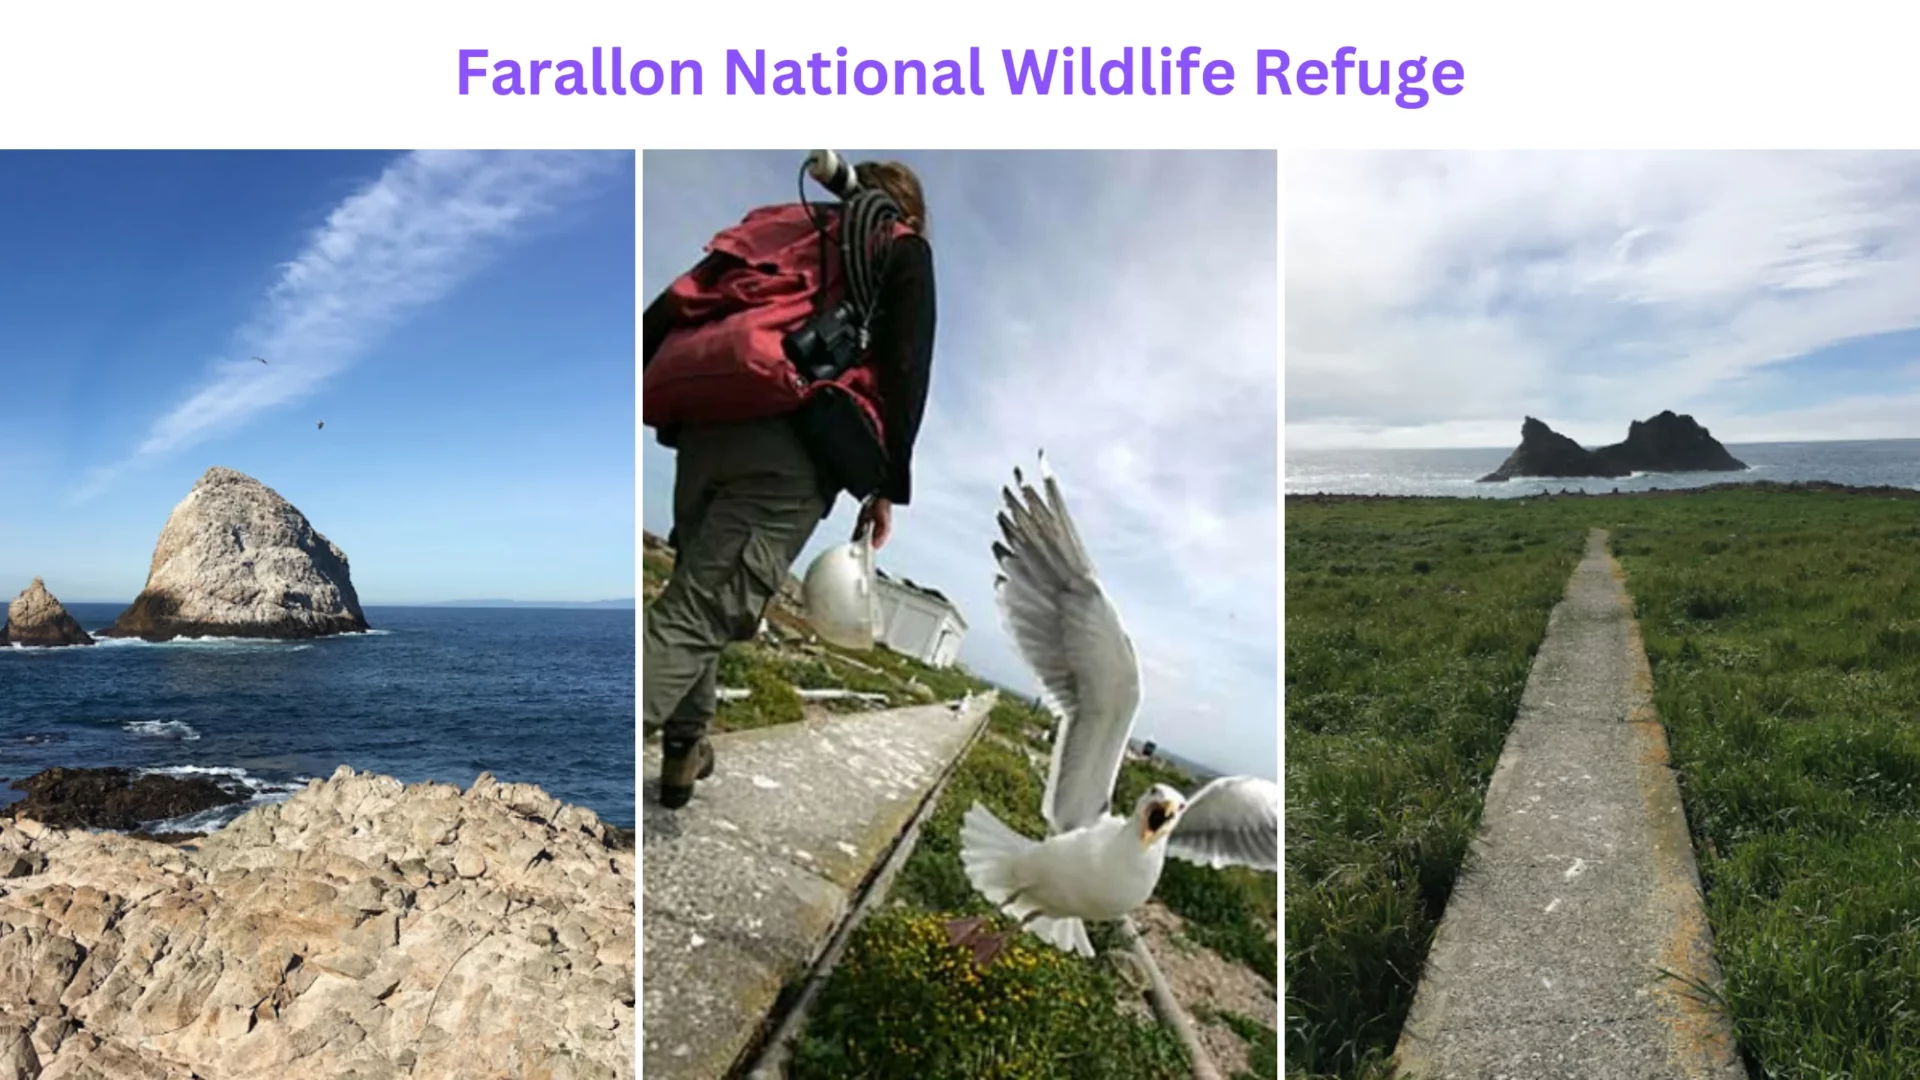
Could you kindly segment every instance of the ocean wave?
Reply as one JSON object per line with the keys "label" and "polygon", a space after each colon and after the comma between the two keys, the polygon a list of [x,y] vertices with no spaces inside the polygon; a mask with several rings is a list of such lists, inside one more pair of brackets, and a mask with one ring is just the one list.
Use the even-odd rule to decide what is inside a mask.
{"label": "ocean wave", "polygon": [[139,775],[164,775],[182,778],[200,776],[220,779],[243,790],[247,797],[242,802],[215,807],[173,818],[142,824],[145,831],[155,833],[202,833],[216,831],[244,813],[257,807],[285,801],[316,778],[302,775],[291,781],[274,781],[255,776],[242,767],[183,765],[142,769]]}
{"label": "ocean wave", "polygon": [[12,653],[25,654],[59,654],[66,653],[81,654],[87,651],[86,646],[33,646],[10,642],[0,641],[0,655]]}
{"label": "ocean wave", "polygon": [[187,741],[198,741],[201,736],[192,726],[184,722],[170,720],[164,721],[144,720],[129,722],[123,725],[123,730],[141,737]]}
{"label": "ocean wave", "polygon": [[60,744],[69,741],[69,737],[66,733],[58,732],[27,732],[17,737],[16,742],[22,745],[33,746]]}
{"label": "ocean wave", "polygon": [[276,649],[292,652],[302,651],[313,647],[310,641],[291,642],[281,639],[234,637],[200,636],[196,637],[180,637],[162,642],[152,642],[137,638],[97,638],[96,645],[101,647],[130,648]]}

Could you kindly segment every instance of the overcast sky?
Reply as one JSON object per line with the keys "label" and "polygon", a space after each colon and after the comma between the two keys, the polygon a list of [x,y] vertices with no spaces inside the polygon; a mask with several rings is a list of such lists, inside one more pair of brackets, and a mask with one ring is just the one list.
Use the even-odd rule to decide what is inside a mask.
{"label": "overcast sky", "polygon": [[[896,157],[916,167],[926,187],[939,288],[933,387],[916,455],[913,503],[896,514],[896,538],[880,555],[884,570],[933,586],[955,598],[971,626],[960,657],[988,678],[1025,689],[1034,685],[998,623],[990,552],[1001,485],[1045,448],[1082,534],[1143,656],[1146,701],[1137,734],[1208,765],[1274,777],[1277,752],[1277,480],[1278,370],[1277,161],[1271,152],[848,152],[851,158]],[[801,152],[646,152],[643,161],[643,287],[649,299],[698,258],[709,236],[758,204],[792,200]],[[672,457],[648,433],[644,451],[643,525],[663,536],[671,524]],[[855,506],[844,498],[796,567],[850,534]]]}
{"label": "overcast sky", "polygon": [[1620,440],[1629,422],[1668,408],[1689,413],[1727,442],[1920,437],[1920,155],[1904,152],[1387,152],[1296,152],[1286,157],[1286,438],[1289,448],[1503,447],[1517,443],[1523,415],[1533,415],[1589,446]]}

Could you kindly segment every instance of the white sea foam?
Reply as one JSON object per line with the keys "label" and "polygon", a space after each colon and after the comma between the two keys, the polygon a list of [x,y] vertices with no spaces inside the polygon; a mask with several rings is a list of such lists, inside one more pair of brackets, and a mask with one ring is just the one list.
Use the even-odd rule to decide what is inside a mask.
{"label": "white sea foam", "polygon": [[196,776],[218,778],[244,790],[247,796],[243,802],[220,806],[170,819],[143,824],[146,832],[211,832],[223,827],[242,814],[256,807],[285,801],[312,781],[313,777],[301,776],[290,782],[272,781],[255,776],[243,768],[227,766],[180,765],[139,770],[140,775],[165,775],[184,778]]}
{"label": "white sea foam", "polygon": [[129,722],[123,725],[123,730],[142,737],[187,741],[197,741],[202,736],[190,725],[181,721],[164,721],[145,720]]}
{"label": "white sea foam", "polygon": [[199,636],[195,637],[180,637],[162,642],[152,642],[137,638],[104,637],[96,639],[97,646],[122,648],[197,649],[280,649],[290,652],[303,651],[312,647],[310,642],[289,643],[284,640],[236,637]]}

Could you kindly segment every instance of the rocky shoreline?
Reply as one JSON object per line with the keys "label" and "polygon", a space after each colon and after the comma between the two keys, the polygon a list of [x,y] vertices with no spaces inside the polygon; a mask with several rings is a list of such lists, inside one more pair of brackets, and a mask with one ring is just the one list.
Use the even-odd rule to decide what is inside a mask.
{"label": "rocky shoreline", "polygon": [[134,833],[148,825],[247,800],[248,794],[205,776],[179,777],[155,773],[136,773],[126,768],[52,768],[11,783],[11,788],[26,793],[22,800],[4,809],[9,818],[31,820],[61,828],[102,829]]}
{"label": "rocky shoreline", "polygon": [[[343,767],[281,803],[255,807],[215,833],[178,843],[50,825],[23,803],[0,821],[0,1077],[358,1077],[481,1077],[622,1078],[634,1076],[635,854],[630,830],[611,828],[588,809],[562,803],[533,785],[503,784],[484,774],[465,790],[446,784],[409,784]],[[102,806],[137,783],[103,775],[113,770],[69,770],[49,783],[44,772],[26,783],[105,791]]]}

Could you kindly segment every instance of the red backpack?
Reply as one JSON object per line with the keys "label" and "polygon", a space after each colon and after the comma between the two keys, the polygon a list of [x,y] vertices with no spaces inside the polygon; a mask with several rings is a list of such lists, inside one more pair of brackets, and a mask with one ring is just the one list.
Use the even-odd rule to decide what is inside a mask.
{"label": "red backpack", "polygon": [[[754,209],[738,224],[715,235],[706,251],[729,256],[716,277],[688,271],[667,290],[678,317],[643,372],[642,420],[649,427],[751,420],[795,412],[820,394],[840,394],[850,399],[871,429],[873,439],[884,445],[878,381],[870,364],[858,363],[830,380],[811,381],[797,370],[784,349],[787,336],[807,324],[823,296],[830,305],[842,291],[837,213],[828,217],[826,243],[806,204],[792,203]],[[894,239],[910,231],[895,221],[889,233]]]}

